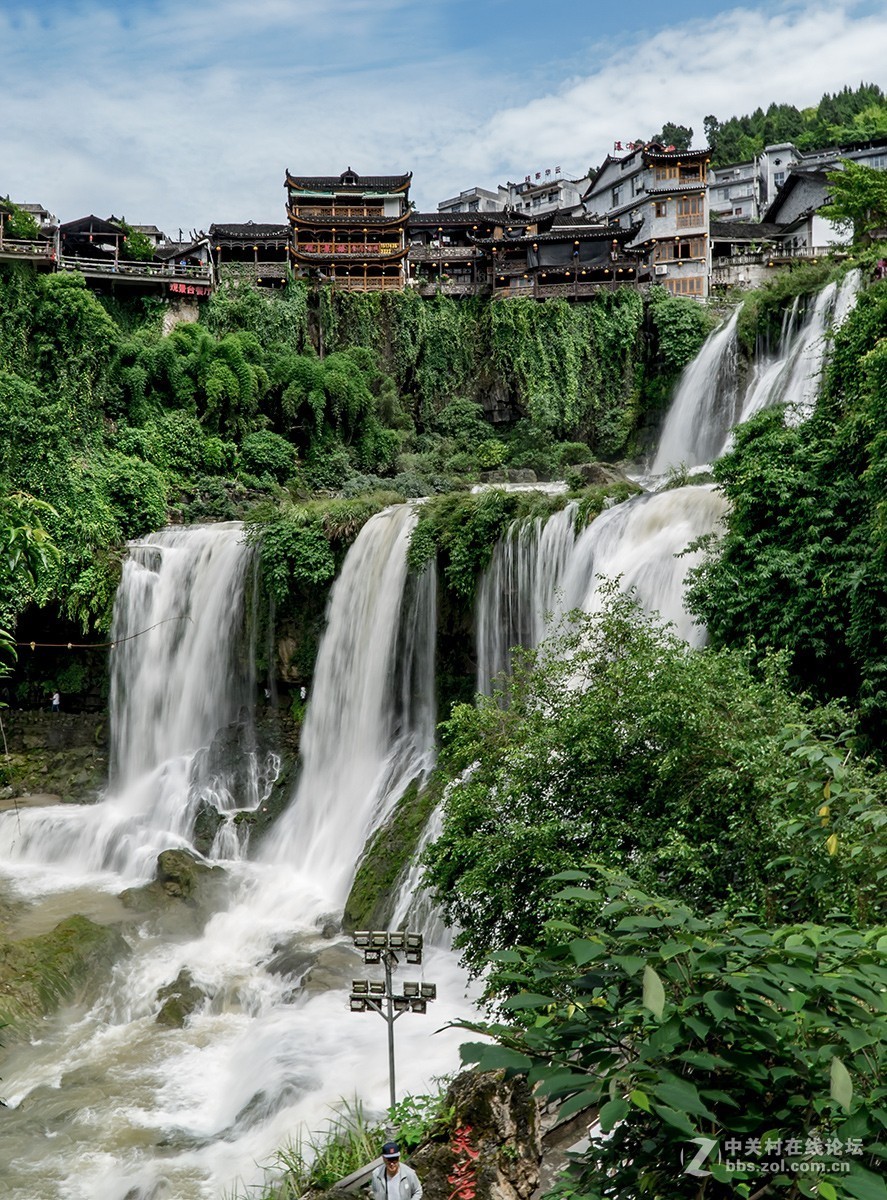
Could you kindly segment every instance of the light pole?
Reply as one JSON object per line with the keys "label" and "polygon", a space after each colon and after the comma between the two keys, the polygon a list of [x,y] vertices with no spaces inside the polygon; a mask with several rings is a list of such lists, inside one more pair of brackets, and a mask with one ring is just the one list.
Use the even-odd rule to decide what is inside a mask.
{"label": "light pole", "polygon": [[378,931],[356,931],[353,938],[355,947],[362,951],[366,964],[384,964],[385,981],[353,980],[350,998],[350,1012],[376,1011],[386,1022],[388,1030],[389,1086],[391,1108],[396,1104],[394,1040],[394,1022],[406,1012],[426,1014],[428,1002],[436,999],[436,984],[421,982],[403,982],[401,993],[395,993],[392,982],[392,972],[399,962],[398,953],[402,954],[408,964],[422,964],[423,936],[417,933]]}

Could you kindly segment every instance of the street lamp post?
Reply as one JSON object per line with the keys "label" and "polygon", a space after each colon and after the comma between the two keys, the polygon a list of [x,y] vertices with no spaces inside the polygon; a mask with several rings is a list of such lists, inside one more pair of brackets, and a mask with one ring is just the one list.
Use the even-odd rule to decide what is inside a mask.
{"label": "street lamp post", "polygon": [[388,1030],[389,1086],[391,1108],[396,1104],[394,1038],[394,1022],[406,1012],[425,1014],[428,1002],[436,1000],[436,984],[405,981],[400,992],[393,991],[392,972],[399,962],[398,954],[402,954],[407,964],[422,964],[423,936],[417,933],[378,931],[356,931],[353,938],[355,947],[363,952],[365,964],[383,964],[385,975],[385,981],[353,980],[350,998],[350,1012],[376,1011],[386,1022]]}

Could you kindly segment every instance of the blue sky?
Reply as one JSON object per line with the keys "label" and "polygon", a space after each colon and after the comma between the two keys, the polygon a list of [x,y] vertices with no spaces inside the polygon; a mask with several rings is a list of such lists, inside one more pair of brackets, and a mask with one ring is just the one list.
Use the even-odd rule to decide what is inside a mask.
{"label": "blue sky", "polygon": [[694,126],[701,144],[703,117],[711,111],[722,118],[777,100],[811,105],[824,91],[865,80],[886,84],[887,11],[882,3],[854,0],[760,3],[705,0],[545,3],[525,0],[126,0],[0,0],[0,73],[4,96],[0,132],[0,194],[43,203],[65,221],[91,212],[159,225],[173,235],[221,221],[284,221],[283,172],[337,174],[348,165],[363,173],[414,171],[413,197],[422,209],[475,184],[489,186],[555,165],[576,176],[598,163],[617,139],[653,134],[666,119]]}

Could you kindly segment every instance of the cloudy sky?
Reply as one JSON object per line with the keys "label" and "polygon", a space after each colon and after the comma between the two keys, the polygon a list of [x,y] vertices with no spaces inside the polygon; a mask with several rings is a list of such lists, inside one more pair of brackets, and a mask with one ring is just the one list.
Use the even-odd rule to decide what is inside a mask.
{"label": "cloudy sky", "polygon": [[547,168],[578,176],[600,161],[616,140],[653,135],[666,119],[693,126],[701,145],[704,115],[739,115],[774,100],[809,105],[825,91],[865,81],[886,85],[887,9],[881,0],[729,3],[722,0],[559,0],[80,0],[0,0],[0,195],[43,204],[65,221],[93,212],[158,225],[172,235],[226,221],[284,222],[284,172],[337,174],[349,166],[362,173],[414,171],[412,196],[423,211],[472,185],[490,186]]}

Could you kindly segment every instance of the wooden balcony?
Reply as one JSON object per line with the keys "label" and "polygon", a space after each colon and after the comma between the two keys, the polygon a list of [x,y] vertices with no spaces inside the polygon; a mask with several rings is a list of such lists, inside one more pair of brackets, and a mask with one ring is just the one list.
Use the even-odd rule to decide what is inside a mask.
{"label": "wooden balcony", "polygon": [[360,276],[338,276],[325,281],[324,286],[328,286],[333,290],[357,292],[395,291],[402,291],[404,287],[403,279],[399,276],[384,277]]}
{"label": "wooden balcony", "polygon": [[294,215],[303,220],[318,220],[334,224],[338,220],[365,219],[388,220],[397,220],[398,216],[387,215],[379,208],[374,209],[357,206],[327,207],[320,208],[312,207],[292,206],[292,211]]}
{"label": "wooden balcony", "polygon": [[420,262],[446,263],[452,261],[472,261],[480,257],[479,251],[474,246],[449,246],[435,247],[423,245],[411,245],[409,252],[409,261]]}
{"label": "wooden balcony", "polygon": [[51,265],[54,261],[55,253],[54,243],[43,239],[14,239],[0,237],[0,261],[25,261],[37,264]]}
{"label": "wooden balcony", "polygon": [[[58,269],[63,271],[80,272],[88,279],[101,279],[123,284],[148,283],[159,285],[162,289],[184,294],[207,294],[212,284],[212,269],[209,265],[199,266],[183,266],[179,264],[105,259],[92,259],[87,257],[64,255],[59,259]],[[188,291],[189,287],[200,291]]]}

